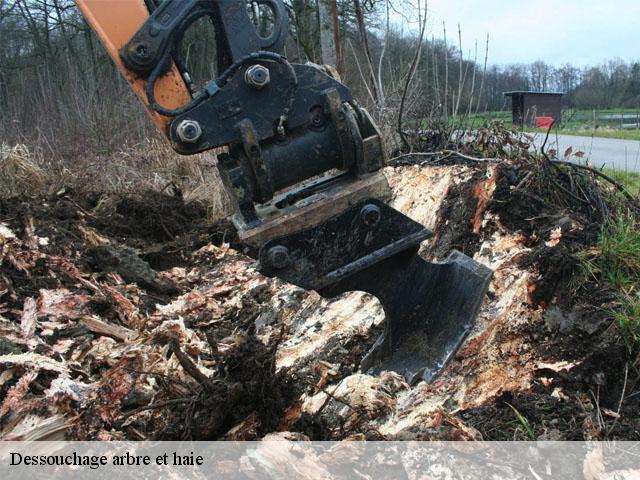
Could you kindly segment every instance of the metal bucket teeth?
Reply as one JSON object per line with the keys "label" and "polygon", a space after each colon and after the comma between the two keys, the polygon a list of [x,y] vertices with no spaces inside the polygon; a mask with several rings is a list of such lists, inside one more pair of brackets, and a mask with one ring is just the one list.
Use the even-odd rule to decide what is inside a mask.
{"label": "metal bucket teeth", "polygon": [[492,276],[491,270],[458,251],[453,251],[445,263],[429,263],[413,252],[405,252],[382,261],[346,279],[337,286],[341,291],[360,290],[373,294],[380,300],[386,315],[385,331],[361,362],[361,370],[375,374],[384,371],[394,371],[404,375],[409,383],[413,384],[421,380],[430,382],[448,362],[472,328]]}

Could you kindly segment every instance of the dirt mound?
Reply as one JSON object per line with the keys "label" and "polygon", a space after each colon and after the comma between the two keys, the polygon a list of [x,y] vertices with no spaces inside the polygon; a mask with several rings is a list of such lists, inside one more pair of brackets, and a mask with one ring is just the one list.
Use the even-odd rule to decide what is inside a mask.
{"label": "dirt mound", "polygon": [[463,162],[439,166],[397,166],[384,170],[394,191],[392,205],[434,231],[434,238],[422,246],[421,255],[438,260],[457,248],[495,271],[494,277],[473,332],[435,382],[411,387],[392,371],[375,377],[358,371],[358,363],[381,331],[384,315],[376,298],[355,292],[330,301],[256,272],[254,261],[233,249],[236,239],[229,223],[208,224],[203,205],[185,203],[178,192],[120,197],[63,192],[52,198],[0,200],[0,365],[0,434],[3,438],[140,439],[256,439],[275,431],[294,431],[315,439],[371,438],[380,439],[636,438],[640,395],[625,397],[638,379],[616,339],[606,308],[613,297],[604,287],[577,281],[577,253],[596,242],[599,222],[595,211],[546,198],[535,188],[533,170],[508,164]]}

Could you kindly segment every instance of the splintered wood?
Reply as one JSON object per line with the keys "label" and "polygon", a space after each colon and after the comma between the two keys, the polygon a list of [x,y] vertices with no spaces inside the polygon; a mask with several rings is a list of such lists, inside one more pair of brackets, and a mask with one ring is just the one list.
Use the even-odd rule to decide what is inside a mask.
{"label": "splintered wood", "polygon": [[[246,382],[266,382],[237,372],[239,368],[265,368],[270,354],[274,361],[272,373],[290,387],[278,387],[278,406],[269,411],[263,404],[228,410],[211,431],[220,439],[257,439],[277,429],[306,439],[315,430],[322,439],[342,439],[354,436],[383,439],[480,439],[483,435],[460,414],[495,404],[496,399],[521,394],[542,384],[550,392],[563,392],[547,372],[560,368],[570,371],[581,365],[579,360],[564,363],[541,354],[525,331],[544,328],[544,309],[529,302],[530,287],[538,274],[535,267],[525,267],[517,260],[531,251],[531,239],[520,231],[508,228],[490,207],[498,176],[497,167],[485,164],[477,166],[389,167],[384,171],[392,190],[391,205],[439,234],[431,242],[446,238],[454,249],[463,238],[472,258],[494,270],[494,276],[473,331],[434,383],[409,386],[396,371],[373,376],[358,370],[359,362],[383,329],[384,313],[377,298],[356,291],[331,300],[256,273],[255,262],[227,245],[202,244],[185,255],[183,263],[155,272],[156,277],[177,286],[177,293],[151,293],[137,282],[127,281],[116,271],[91,271],[80,253],[67,259],[51,253],[45,241],[31,241],[40,233],[37,218],[25,239],[17,229],[0,223],[0,253],[4,267],[0,276],[0,387],[5,396],[0,404],[0,437],[16,439],[73,438],[114,439],[154,439],[154,428],[186,438],[198,431],[193,424],[179,431],[164,421],[167,412],[187,414],[205,404],[200,392],[227,392],[229,402],[241,402]],[[75,231],[89,248],[117,248],[118,239],[79,222]],[[31,277],[34,286],[22,298],[14,288],[17,276]],[[252,335],[262,343],[264,356],[259,362],[238,352],[256,352]],[[460,205],[464,221],[454,222],[443,214]],[[563,243],[563,237],[557,230],[539,242]],[[427,241],[420,252],[428,257],[436,246]],[[466,191],[471,197],[459,200],[452,191]]]}

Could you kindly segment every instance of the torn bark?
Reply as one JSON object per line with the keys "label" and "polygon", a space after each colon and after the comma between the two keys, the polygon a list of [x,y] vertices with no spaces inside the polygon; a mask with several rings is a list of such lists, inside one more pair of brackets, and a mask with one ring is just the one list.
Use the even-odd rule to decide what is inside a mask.
{"label": "torn bark", "polygon": [[[450,157],[447,165],[403,165],[384,169],[392,191],[391,205],[434,231],[434,238],[421,246],[421,256],[440,259],[453,249],[461,250],[496,272],[472,334],[433,383],[410,386],[395,372],[372,375],[358,370],[359,363],[382,329],[384,315],[376,298],[356,292],[331,300],[258,274],[254,262],[227,244],[211,243],[211,225],[196,223],[178,239],[150,239],[127,224],[139,259],[178,288],[176,293],[153,291],[109,269],[92,269],[85,261],[89,243],[108,244],[80,232],[88,227],[117,247],[124,241],[120,231],[80,198],[75,202],[92,215],[71,215],[63,233],[52,222],[51,208],[75,208],[71,202],[34,207],[31,238],[49,237],[48,245],[20,238],[21,224],[0,225],[0,395],[3,399],[0,433],[1,438],[40,438],[65,432],[68,439],[213,439],[258,439],[283,428],[282,436],[319,439],[496,439],[527,438],[509,404],[527,419],[537,438],[601,438],[609,432],[619,438],[630,433],[639,396],[626,398],[621,404],[625,351],[603,333],[611,323],[605,316],[616,300],[600,287],[590,286],[589,295],[576,294],[571,283],[574,253],[590,247],[600,229],[586,210],[550,200],[535,186],[546,178],[528,164],[470,162]],[[479,131],[473,141],[484,147],[462,154],[494,156],[492,133]],[[629,368],[629,386],[637,379]],[[597,401],[590,392],[602,392]]]}

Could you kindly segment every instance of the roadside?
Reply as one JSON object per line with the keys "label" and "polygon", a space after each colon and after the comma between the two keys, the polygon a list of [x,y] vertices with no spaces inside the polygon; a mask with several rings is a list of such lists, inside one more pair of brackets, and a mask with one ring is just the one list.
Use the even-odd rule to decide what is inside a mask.
{"label": "roadside", "polygon": [[[640,141],[576,136],[553,134],[549,135],[546,147],[546,151],[555,150],[560,157],[571,147],[572,152],[585,152],[583,157],[571,157],[578,161],[589,160],[597,167],[618,170],[625,172],[640,172]],[[533,144],[538,150],[544,143],[546,134],[535,133]]]}
{"label": "roadside", "polygon": [[[578,130],[562,128],[552,130],[553,135],[559,134],[560,135],[596,138],[619,139],[633,141],[640,141],[640,130],[635,129],[633,130],[609,129],[576,129]],[[526,132],[546,135],[546,130],[544,129],[523,129]]]}
{"label": "roadside", "polygon": [[[563,111],[561,124],[552,130],[552,134],[601,138],[611,138],[629,140],[640,140],[640,110],[625,110],[619,109],[597,110],[578,110],[568,109]],[[546,129],[540,129],[529,127],[522,128],[518,126],[513,126],[511,111],[497,111],[473,114],[469,118],[473,128],[497,120],[502,121],[507,128],[511,128],[528,133],[546,134]]]}

